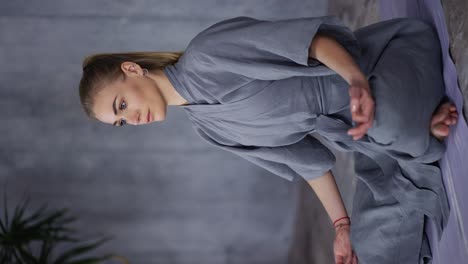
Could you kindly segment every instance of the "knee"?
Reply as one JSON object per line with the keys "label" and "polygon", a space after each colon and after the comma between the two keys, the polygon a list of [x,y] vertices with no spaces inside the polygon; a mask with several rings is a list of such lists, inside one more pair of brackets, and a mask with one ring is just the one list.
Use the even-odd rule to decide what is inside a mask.
{"label": "knee", "polygon": [[428,128],[422,126],[420,122],[408,120],[408,115],[400,114],[396,114],[390,118],[385,118],[385,123],[380,124],[377,122],[376,126],[368,130],[368,136],[370,141],[385,149],[397,151],[402,153],[406,153],[414,157],[422,155],[428,147],[430,134]]}
{"label": "knee", "polygon": [[380,102],[379,108],[378,106],[375,111],[375,115],[372,127],[367,131],[367,135],[376,143],[383,146],[388,146],[396,142],[404,131],[406,126],[408,129],[407,119],[405,120],[406,115],[399,113],[395,111],[383,111],[386,109],[391,109],[391,107],[387,107],[383,106],[386,102]]}
{"label": "knee", "polygon": [[427,40],[424,41],[432,42],[429,40],[433,40],[435,41],[431,41],[436,45],[440,45],[440,43],[436,27],[430,22],[427,21],[419,18],[408,18],[410,22],[413,26],[415,31],[417,31],[418,34],[422,34],[427,35],[429,36]]}
{"label": "knee", "polygon": [[421,18],[413,17],[407,17],[402,19],[409,21],[407,22],[413,24],[413,28],[418,29],[422,31],[430,31],[434,33],[436,33],[437,32],[435,26],[430,22]]}

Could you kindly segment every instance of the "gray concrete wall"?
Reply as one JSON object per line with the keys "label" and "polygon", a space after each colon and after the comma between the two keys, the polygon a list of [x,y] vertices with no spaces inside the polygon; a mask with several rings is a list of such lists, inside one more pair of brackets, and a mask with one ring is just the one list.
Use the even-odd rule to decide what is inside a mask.
{"label": "gray concrete wall", "polygon": [[18,202],[24,191],[30,195],[34,209],[47,202],[50,208],[68,207],[79,219],[75,226],[85,235],[110,234],[116,238],[102,247],[95,253],[113,252],[125,256],[133,263],[283,263],[287,261],[294,234],[299,185],[292,184],[234,155],[215,148],[202,141],[194,132],[182,109],[169,109],[166,122],[146,126],[117,128],[87,120],[79,104],[78,83],[81,73],[81,62],[84,56],[96,52],[120,52],[134,50],[183,50],[191,38],[204,28],[220,20],[240,15],[269,19],[322,15],[327,13],[327,1],[216,1],[212,0],[192,1],[73,1],[45,0],[41,1],[1,1],[0,6],[0,109],[0,179],[2,184],[7,184],[11,207]]}
{"label": "gray concrete wall", "polygon": [[464,100],[463,114],[466,121],[468,121],[468,47],[468,1],[464,0],[442,0],[441,3],[444,10],[444,17],[445,15],[449,35],[450,53],[457,70],[458,80],[458,84],[463,95]]}

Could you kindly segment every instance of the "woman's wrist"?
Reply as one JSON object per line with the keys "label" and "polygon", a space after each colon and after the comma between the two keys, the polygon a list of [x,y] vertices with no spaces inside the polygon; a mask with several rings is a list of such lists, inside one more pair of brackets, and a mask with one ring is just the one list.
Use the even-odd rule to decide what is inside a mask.
{"label": "woman's wrist", "polygon": [[344,231],[349,232],[350,230],[350,225],[348,224],[341,224],[337,225],[334,229],[336,234],[337,233]]}
{"label": "woman's wrist", "polygon": [[346,78],[346,82],[347,81],[349,85],[358,85],[364,83],[366,83],[368,81],[366,77],[362,72],[359,71],[354,74],[353,74]]}
{"label": "woman's wrist", "polygon": [[309,48],[309,57],[310,57],[319,61],[338,74],[345,80],[350,84],[355,79],[366,79],[365,75],[356,61],[344,46],[333,37],[326,34],[322,34],[318,33],[313,39],[311,44]]}
{"label": "woman's wrist", "polygon": [[344,231],[349,232],[350,230],[350,224],[348,223],[340,223],[342,224],[338,224],[334,227],[335,233],[338,233]]}
{"label": "woman's wrist", "polygon": [[350,217],[346,215],[341,217],[340,217],[336,219],[333,221],[333,225],[337,225],[335,224],[345,221],[350,221]]}
{"label": "woman's wrist", "polygon": [[344,217],[339,218],[334,221],[333,224],[335,231],[336,231],[342,228],[343,227],[349,227],[351,223],[350,218],[348,216],[344,216]]}
{"label": "woman's wrist", "polygon": [[340,222],[342,223],[338,223],[334,226],[335,230],[344,226],[348,226],[349,227],[351,223],[349,222]]}

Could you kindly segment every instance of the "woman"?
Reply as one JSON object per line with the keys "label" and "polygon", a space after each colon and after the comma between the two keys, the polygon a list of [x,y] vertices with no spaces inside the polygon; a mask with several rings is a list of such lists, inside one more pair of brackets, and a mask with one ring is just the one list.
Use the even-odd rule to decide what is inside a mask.
{"label": "woman", "polygon": [[[80,83],[80,98],[88,117],[116,126],[146,124],[165,120],[168,105],[183,107],[198,135],[211,144],[234,153],[288,180],[302,176],[308,182],[323,204],[335,228],[334,254],[336,263],[368,263],[418,263],[431,255],[424,232],[425,215],[435,222],[440,235],[448,215],[448,207],[437,162],[445,150],[443,140],[458,117],[455,107],[445,98],[439,40],[432,26],[420,20],[407,18],[388,20],[364,27],[353,32],[334,16],[310,17],[269,21],[242,16],[221,21],[205,29],[192,39],[184,53],[143,53],[98,54],[87,57],[83,64],[83,76]],[[353,224],[348,216],[330,169],[336,161],[332,152],[312,136],[311,132],[317,132],[341,151],[354,151],[358,179],[353,206]]]}

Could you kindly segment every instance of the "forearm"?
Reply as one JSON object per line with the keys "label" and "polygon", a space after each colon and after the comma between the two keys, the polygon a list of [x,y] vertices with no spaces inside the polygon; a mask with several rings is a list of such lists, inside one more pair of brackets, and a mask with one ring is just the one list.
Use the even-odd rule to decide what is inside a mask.
{"label": "forearm", "polygon": [[[320,200],[324,207],[332,222],[333,221],[342,217],[347,216],[347,213],[340,194],[338,189],[333,175],[330,169],[323,176],[307,181],[314,191]],[[346,219],[340,220],[339,223],[349,221]]]}
{"label": "forearm", "polygon": [[317,60],[336,72],[338,74],[350,84],[355,80],[362,80],[365,76],[348,51],[338,42],[334,38],[321,34],[316,34],[309,48],[309,57]]}

